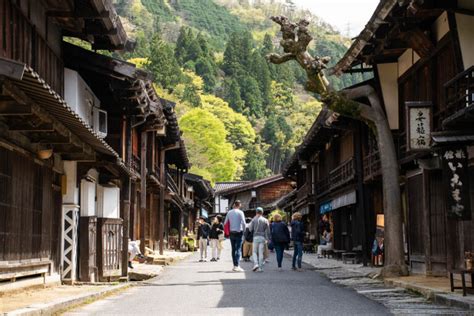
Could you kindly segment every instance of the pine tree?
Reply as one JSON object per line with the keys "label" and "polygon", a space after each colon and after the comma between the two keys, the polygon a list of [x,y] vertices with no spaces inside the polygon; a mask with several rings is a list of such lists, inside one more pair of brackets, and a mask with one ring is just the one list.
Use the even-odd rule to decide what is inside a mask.
{"label": "pine tree", "polygon": [[245,104],[246,109],[248,109],[250,115],[253,115],[258,118],[263,115],[263,102],[261,92],[258,85],[257,81],[252,77],[249,74],[240,78],[239,79],[241,91],[241,96]]}
{"label": "pine tree", "polygon": [[178,63],[174,55],[172,48],[160,38],[159,34],[155,33],[150,44],[150,52],[149,63],[146,67],[154,74],[155,82],[159,84],[164,88],[170,90],[183,80],[183,75]]}
{"label": "pine tree", "polygon": [[204,82],[204,90],[207,92],[212,92],[214,89],[217,83],[216,72],[209,59],[204,57],[199,57],[195,64],[195,70],[197,75],[201,76]]}
{"label": "pine tree", "polygon": [[241,97],[241,93],[239,85],[235,79],[231,79],[230,81],[226,82],[225,93],[225,99],[233,109],[237,112],[242,113],[244,109],[244,103]]}

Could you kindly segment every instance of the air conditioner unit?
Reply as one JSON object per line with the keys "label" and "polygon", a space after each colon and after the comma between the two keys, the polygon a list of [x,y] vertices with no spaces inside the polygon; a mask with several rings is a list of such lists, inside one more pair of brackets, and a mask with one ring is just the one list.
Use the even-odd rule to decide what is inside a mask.
{"label": "air conditioner unit", "polygon": [[91,89],[79,74],[79,73],[71,69],[65,68],[64,73],[64,98],[67,103],[84,121],[86,123],[91,126],[93,125],[93,108],[95,107],[100,108],[100,102]]}
{"label": "air conditioner unit", "polygon": [[94,107],[93,110],[93,130],[97,133],[100,138],[105,138],[107,135],[108,128],[107,127],[107,112],[96,107]]}
{"label": "air conditioner unit", "polygon": [[97,188],[97,213],[98,217],[105,218],[120,218],[120,189],[117,187],[109,187],[98,185]]}

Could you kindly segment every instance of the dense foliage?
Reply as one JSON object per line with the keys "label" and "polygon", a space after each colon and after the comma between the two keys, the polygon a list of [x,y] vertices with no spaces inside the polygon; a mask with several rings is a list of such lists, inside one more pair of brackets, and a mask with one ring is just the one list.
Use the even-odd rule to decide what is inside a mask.
{"label": "dense foliage", "polygon": [[[296,10],[293,6],[277,1],[256,1],[252,6],[246,0],[116,0],[117,9],[129,34],[137,40],[137,50],[124,56],[138,65],[152,72],[161,95],[179,103],[177,110],[192,165],[191,171],[204,176],[213,181],[226,181],[240,179],[252,180],[279,172],[316,117],[320,109],[320,102],[305,93],[301,86],[305,79],[305,74],[295,62],[277,66],[267,62],[264,56],[275,50],[276,29],[267,18],[271,15],[283,14],[310,18],[315,26],[311,31],[321,39],[310,49],[319,55],[331,56],[335,62],[346,50],[347,41],[329,26],[308,12]],[[340,88],[358,82],[363,78],[359,76],[332,79],[335,87]]]}

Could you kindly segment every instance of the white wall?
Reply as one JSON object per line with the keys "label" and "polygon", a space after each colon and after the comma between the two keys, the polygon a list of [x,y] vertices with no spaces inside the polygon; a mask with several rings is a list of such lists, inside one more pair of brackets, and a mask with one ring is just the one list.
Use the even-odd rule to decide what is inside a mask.
{"label": "white wall", "polygon": [[377,67],[379,77],[383,96],[383,99],[388,118],[390,128],[394,130],[399,128],[399,106],[398,83],[397,81],[398,77],[398,63],[388,63],[386,64],[378,64]]}
{"label": "white wall", "polygon": [[398,62],[398,77],[400,77],[409,69],[420,59],[419,55],[410,48],[409,48],[399,57]]}
{"label": "white wall", "polygon": [[432,26],[432,31],[435,37],[438,42],[448,33],[450,29],[449,30],[448,16],[446,11],[444,11],[435,21]]}
{"label": "white wall", "polygon": [[117,187],[107,187],[99,185],[97,187],[97,216],[104,218],[120,218],[120,189]]}
{"label": "white wall", "polygon": [[63,204],[75,205],[79,205],[79,191],[77,187],[77,162],[73,161],[64,161],[64,174],[65,180],[63,184],[64,188],[63,189]]}
{"label": "white wall", "polygon": [[463,62],[464,66],[464,69],[466,69],[473,65],[474,65],[474,16],[465,15],[461,14],[456,14],[456,21]]}

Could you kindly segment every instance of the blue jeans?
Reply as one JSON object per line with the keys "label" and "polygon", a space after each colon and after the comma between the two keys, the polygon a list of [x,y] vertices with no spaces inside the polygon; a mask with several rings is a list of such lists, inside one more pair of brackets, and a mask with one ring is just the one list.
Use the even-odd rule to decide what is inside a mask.
{"label": "blue jeans", "polygon": [[264,252],[266,240],[265,237],[261,236],[254,236],[253,241],[253,260],[254,264],[259,266],[258,267],[263,270],[264,260]]}
{"label": "blue jeans", "polygon": [[303,247],[303,243],[300,241],[295,241],[294,244],[294,249],[292,265],[293,268],[296,268],[296,262],[297,264],[300,269],[302,265]]}
{"label": "blue jeans", "polygon": [[231,250],[234,267],[238,267],[240,259],[241,253],[242,238],[243,234],[242,232],[239,233],[233,232],[230,233]]}
{"label": "blue jeans", "polygon": [[282,262],[283,258],[284,250],[286,246],[286,243],[274,242],[274,246],[276,254],[277,262],[279,268],[283,267],[282,266]]}

